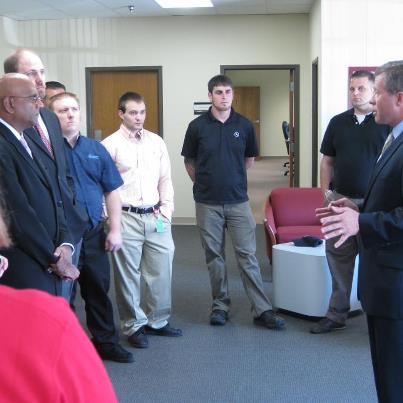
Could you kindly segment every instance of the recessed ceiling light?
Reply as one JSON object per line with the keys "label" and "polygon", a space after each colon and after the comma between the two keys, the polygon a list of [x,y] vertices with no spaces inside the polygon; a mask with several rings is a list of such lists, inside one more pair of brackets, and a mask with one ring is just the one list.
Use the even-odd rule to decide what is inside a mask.
{"label": "recessed ceiling light", "polygon": [[213,7],[211,0],[154,0],[163,8],[184,8]]}

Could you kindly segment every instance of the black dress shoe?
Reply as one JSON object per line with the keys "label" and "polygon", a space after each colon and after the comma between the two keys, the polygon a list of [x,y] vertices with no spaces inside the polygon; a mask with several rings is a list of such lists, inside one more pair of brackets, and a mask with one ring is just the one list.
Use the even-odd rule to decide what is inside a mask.
{"label": "black dress shoe", "polygon": [[129,363],[134,362],[134,358],[132,353],[126,350],[119,344],[106,343],[102,344],[94,345],[99,355],[103,360],[107,360],[122,363]]}
{"label": "black dress shoe", "polygon": [[145,332],[144,326],[140,328],[134,333],[128,337],[128,340],[131,345],[136,348],[148,348],[149,344],[148,341],[147,336]]}
{"label": "black dress shoe", "polygon": [[160,336],[171,337],[178,337],[182,336],[182,330],[171,327],[168,322],[164,327],[157,329],[155,329],[149,326],[145,325],[146,333],[148,334]]}
{"label": "black dress shoe", "polygon": [[345,323],[339,323],[332,320],[326,317],[324,318],[323,318],[313,326],[309,331],[313,334],[319,334],[328,333],[334,330],[341,330],[346,328],[346,327]]}

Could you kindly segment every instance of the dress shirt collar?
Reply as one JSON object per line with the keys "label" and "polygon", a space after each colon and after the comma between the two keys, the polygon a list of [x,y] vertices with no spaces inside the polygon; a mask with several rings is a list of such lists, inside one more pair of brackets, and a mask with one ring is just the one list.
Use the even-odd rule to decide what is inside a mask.
{"label": "dress shirt collar", "polygon": [[397,138],[403,131],[403,122],[402,120],[399,124],[394,127],[392,131],[394,138],[394,139],[398,139]]}
{"label": "dress shirt collar", "polygon": [[6,126],[16,137],[19,141],[22,136],[22,133],[20,133],[12,126],[4,120],[1,118],[0,117],[0,122]]}
{"label": "dress shirt collar", "polygon": [[143,139],[144,135],[144,128],[138,131],[131,131],[126,127],[122,124],[121,124],[120,128],[127,139],[131,141],[139,141]]}

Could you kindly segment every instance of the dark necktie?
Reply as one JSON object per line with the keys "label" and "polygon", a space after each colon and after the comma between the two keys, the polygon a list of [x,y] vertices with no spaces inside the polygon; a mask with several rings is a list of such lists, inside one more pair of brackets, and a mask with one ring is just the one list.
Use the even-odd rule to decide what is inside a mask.
{"label": "dark necktie", "polygon": [[39,124],[37,125],[34,126],[34,127],[40,136],[41,139],[49,153],[52,158],[54,158],[54,156],[52,146],[49,139],[47,137],[41,128]]}

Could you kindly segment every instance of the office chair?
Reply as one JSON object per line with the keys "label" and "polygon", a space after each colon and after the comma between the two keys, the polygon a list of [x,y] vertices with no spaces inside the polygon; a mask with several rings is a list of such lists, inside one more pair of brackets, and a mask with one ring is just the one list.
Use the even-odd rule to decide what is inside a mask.
{"label": "office chair", "polygon": [[[287,121],[283,121],[282,124],[282,131],[284,136],[287,152],[288,156],[289,154],[289,124]],[[289,162],[286,162],[282,165],[285,167],[289,166]],[[286,176],[289,174],[289,170],[287,170],[286,172],[285,170],[284,176]]]}

